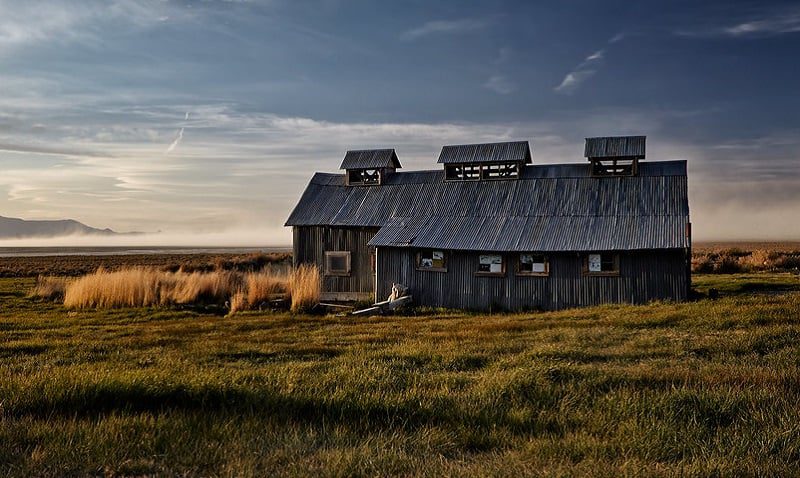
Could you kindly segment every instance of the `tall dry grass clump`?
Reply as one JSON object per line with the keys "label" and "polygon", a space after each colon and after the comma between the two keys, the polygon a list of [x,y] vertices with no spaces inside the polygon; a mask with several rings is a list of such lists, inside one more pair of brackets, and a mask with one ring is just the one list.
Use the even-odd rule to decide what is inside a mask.
{"label": "tall dry grass clump", "polygon": [[49,276],[38,276],[36,284],[29,294],[29,297],[39,298],[54,301],[63,299],[66,291],[68,278]]}
{"label": "tall dry grass clump", "polygon": [[[96,272],[76,279],[67,286],[64,298],[64,306],[71,308],[104,308],[137,307],[157,305],[161,303],[161,297],[160,293],[162,282],[169,282],[169,274],[141,267],[110,272],[100,269]],[[164,284],[169,287],[175,284]]]}
{"label": "tall dry grass clump", "polygon": [[172,272],[143,267],[138,267],[114,271],[99,269],[94,273],[69,281],[57,278],[41,278],[31,295],[57,300],[63,297],[65,306],[71,308],[112,308],[181,305],[227,305],[232,313],[243,310],[260,308],[264,304],[276,299],[286,299],[294,312],[308,310],[318,303],[321,295],[321,277],[316,266],[302,266],[288,273],[268,269],[263,271],[246,273],[222,270],[207,272]]}
{"label": "tall dry grass clump", "polygon": [[312,265],[300,265],[292,271],[289,277],[289,289],[291,297],[291,312],[298,312],[306,311],[310,309],[320,302],[322,283],[321,275],[317,267]]}

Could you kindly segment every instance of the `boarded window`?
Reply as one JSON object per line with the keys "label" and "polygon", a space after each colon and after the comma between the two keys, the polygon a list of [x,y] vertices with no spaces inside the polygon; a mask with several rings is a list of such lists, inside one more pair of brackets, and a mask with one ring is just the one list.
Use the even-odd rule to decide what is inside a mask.
{"label": "boarded window", "polygon": [[519,168],[517,163],[501,163],[499,164],[491,164],[482,167],[482,179],[511,179],[519,177]]}
{"label": "boarded window", "polygon": [[542,254],[524,253],[519,255],[519,260],[517,266],[517,273],[520,275],[540,275],[545,276],[549,274],[549,263],[547,257]]}
{"label": "boarded window", "polygon": [[479,180],[481,176],[480,170],[480,166],[476,165],[447,165],[445,168],[445,176],[446,180],[462,181],[471,180]]}
{"label": "boarded window", "polygon": [[446,271],[446,263],[444,251],[438,250],[426,250],[418,253],[417,256],[417,267],[421,270],[442,271]]}
{"label": "boarded window", "polygon": [[351,185],[367,185],[380,184],[380,171],[376,169],[356,169],[348,171],[348,183]]}
{"label": "boarded window", "polygon": [[351,253],[348,251],[330,251],[325,253],[325,274],[329,276],[349,276],[351,271]]}
{"label": "boarded window", "polygon": [[479,257],[478,271],[476,272],[480,275],[503,275],[505,272],[505,266],[502,255],[496,254],[481,254]]}
{"label": "boarded window", "polygon": [[619,275],[619,255],[614,253],[591,253],[586,256],[584,263],[584,273],[591,275]]}

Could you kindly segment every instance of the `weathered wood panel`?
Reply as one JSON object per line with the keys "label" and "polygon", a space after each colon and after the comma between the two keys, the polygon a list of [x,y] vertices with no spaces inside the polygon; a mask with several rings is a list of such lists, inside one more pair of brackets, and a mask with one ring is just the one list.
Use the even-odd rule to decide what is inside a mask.
{"label": "weathered wood panel", "polygon": [[313,264],[318,266],[320,270],[324,272],[324,252],[329,251],[349,251],[351,255],[351,272],[349,276],[323,276],[323,291],[330,298],[347,298],[372,299],[375,288],[375,278],[371,255],[373,250],[367,244],[377,231],[377,228],[347,228],[323,226],[295,226],[293,230],[293,255],[295,265],[304,264]]}
{"label": "weathered wood panel", "polygon": [[546,277],[519,276],[514,273],[515,254],[505,254],[507,273],[501,277],[476,277],[479,252],[447,251],[447,272],[420,271],[416,269],[416,251],[412,249],[380,248],[377,255],[378,274],[377,297],[387,297],[393,282],[401,283],[409,288],[416,304],[430,306],[478,310],[496,310],[557,309],[606,303],[645,303],[655,300],[687,301],[689,286],[686,265],[686,250],[633,251],[620,253],[620,274],[616,277],[583,276],[583,255],[576,253],[550,253],[550,275]]}

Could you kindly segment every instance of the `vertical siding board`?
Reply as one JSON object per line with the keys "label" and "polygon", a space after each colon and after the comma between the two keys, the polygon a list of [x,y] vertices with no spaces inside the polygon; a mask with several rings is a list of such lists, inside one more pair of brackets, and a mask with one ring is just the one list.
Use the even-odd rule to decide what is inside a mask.
{"label": "vertical siding board", "polygon": [[641,304],[656,300],[684,301],[688,299],[688,285],[685,270],[685,250],[641,251],[620,253],[620,277],[598,277],[584,276],[582,271],[583,255],[575,253],[550,254],[550,275],[546,277],[532,277],[516,276],[514,269],[515,253],[506,254],[507,272],[504,277],[478,277],[474,275],[478,261],[479,252],[448,251],[448,269],[447,273],[418,271],[415,267],[415,250],[402,248],[382,248],[378,258],[378,294],[380,298],[388,296],[393,281],[406,285],[414,296],[416,304],[425,306],[481,310],[488,310],[496,305],[508,310],[546,309],[551,310],[608,303],[628,303]]}
{"label": "vertical siding board", "polygon": [[367,244],[377,231],[377,228],[349,228],[318,226],[302,226],[293,228],[294,244],[294,265],[314,264],[324,272],[324,252],[329,251],[351,251],[351,274],[345,277],[337,276],[323,276],[323,292],[347,292],[372,293],[374,289],[374,278],[371,265],[371,248]]}

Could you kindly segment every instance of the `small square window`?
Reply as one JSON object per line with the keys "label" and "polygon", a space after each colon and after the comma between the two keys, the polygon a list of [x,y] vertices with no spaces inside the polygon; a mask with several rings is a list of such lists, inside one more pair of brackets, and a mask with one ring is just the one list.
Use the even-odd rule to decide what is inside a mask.
{"label": "small square window", "polygon": [[585,257],[584,264],[584,273],[588,275],[619,275],[619,255],[612,253],[590,253]]}
{"label": "small square window", "polygon": [[518,275],[531,275],[544,276],[549,275],[549,263],[546,256],[541,254],[524,253],[519,255],[519,261],[517,267],[517,271]]}
{"label": "small square window", "polygon": [[427,251],[422,251],[417,254],[417,269],[422,270],[437,271],[442,272],[446,271],[446,263],[444,251],[438,250],[425,250]]}
{"label": "small square window", "polygon": [[502,255],[494,254],[483,254],[479,256],[479,262],[476,274],[481,275],[504,275],[505,271],[505,264]]}
{"label": "small square window", "polygon": [[330,251],[325,253],[325,275],[332,276],[349,276],[351,271],[351,253],[348,251]]}

